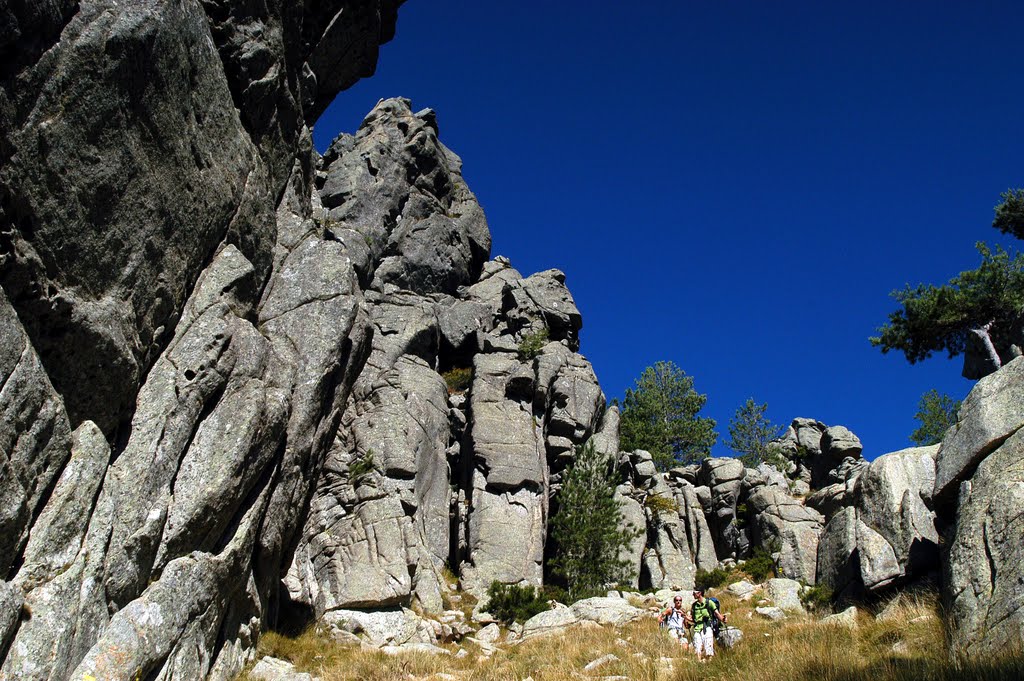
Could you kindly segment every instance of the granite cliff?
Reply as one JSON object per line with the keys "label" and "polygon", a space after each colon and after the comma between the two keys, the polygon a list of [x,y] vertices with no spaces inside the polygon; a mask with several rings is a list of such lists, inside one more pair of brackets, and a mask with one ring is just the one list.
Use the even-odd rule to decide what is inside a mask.
{"label": "granite cliff", "polygon": [[620,452],[617,419],[580,347],[581,316],[558,269],[522,276],[505,257],[491,258],[491,238],[483,211],[461,175],[461,159],[440,142],[438,116],[401,98],[380,101],[354,134],[341,134],[321,157],[313,149],[309,128],[336,94],[374,70],[378,47],[394,34],[398,1],[254,4],[214,0],[171,3],[54,0],[33,4],[0,1],[0,469],[0,679],[229,679],[245,667],[263,630],[312,620],[376,643],[425,643],[470,632],[442,614],[455,593],[480,596],[491,582],[542,584],[546,576],[549,520],[563,471],[586,442],[615,459],[624,482],[616,490],[628,523],[642,530],[627,551],[636,587],[689,589],[696,574],[767,548],[785,576],[806,584],[824,583],[848,599],[881,597],[920,579],[939,581],[956,613],[955,648],[968,654],[1023,639],[1019,524],[1023,366],[1017,358],[979,382],[942,446],[889,453],[867,463],[858,438],[845,428],[797,418],[779,444],[787,465],[750,469],[729,458],[659,473],[647,452]]}

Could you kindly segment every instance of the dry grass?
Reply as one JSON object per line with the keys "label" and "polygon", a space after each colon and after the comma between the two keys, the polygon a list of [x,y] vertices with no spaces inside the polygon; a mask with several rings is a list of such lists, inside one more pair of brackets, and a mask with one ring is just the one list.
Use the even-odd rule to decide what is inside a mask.
{"label": "dry grass", "polygon": [[[730,624],[744,630],[744,641],[733,650],[721,650],[714,660],[702,665],[668,640],[652,618],[621,628],[576,628],[563,635],[531,640],[516,646],[506,646],[487,659],[471,644],[465,645],[470,655],[460,660],[453,657],[418,654],[390,657],[381,653],[338,646],[310,631],[295,639],[272,634],[262,637],[260,653],[283,658],[327,681],[387,681],[454,678],[467,681],[521,681],[529,676],[535,681],[556,681],[619,676],[646,681],[861,681],[998,681],[1024,678],[1024,656],[1012,655],[969,665],[950,664],[935,596],[925,595],[904,599],[891,618],[879,621],[867,612],[860,613],[857,629],[823,625],[809,618],[793,618],[780,625],[753,615],[753,604],[740,602],[722,594],[723,610],[730,613]],[[620,659],[588,673],[583,671],[584,665],[610,652]]]}

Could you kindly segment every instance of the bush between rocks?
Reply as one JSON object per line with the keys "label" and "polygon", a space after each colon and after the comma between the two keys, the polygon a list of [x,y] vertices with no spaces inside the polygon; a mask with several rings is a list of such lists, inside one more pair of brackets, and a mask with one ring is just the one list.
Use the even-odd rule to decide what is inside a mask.
{"label": "bush between rocks", "polygon": [[760,583],[771,577],[775,576],[776,572],[776,567],[773,559],[768,550],[763,547],[757,547],[753,552],[750,558],[745,561],[742,568],[756,583]]}
{"label": "bush between rocks", "polygon": [[494,580],[487,591],[488,601],[484,609],[497,619],[508,624],[515,622],[523,622],[536,615],[549,609],[544,592],[533,586],[522,586],[514,584],[503,584]]}
{"label": "bush between rocks", "polygon": [[722,586],[729,579],[729,573],[721,568],[716,568],[710,571],[698,570],[695,577],[695,588],[705,590]]}

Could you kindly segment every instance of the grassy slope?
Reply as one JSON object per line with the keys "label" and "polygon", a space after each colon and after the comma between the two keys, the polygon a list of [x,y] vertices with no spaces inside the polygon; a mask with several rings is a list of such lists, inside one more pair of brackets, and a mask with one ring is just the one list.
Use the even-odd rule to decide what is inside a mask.
{"label": "grassy slope", "polygon": [[[675,647],[650,619],[621,628],[576,628],[561,636],[544,638],[504,648],[488,659],[480,656],[472,644],[465,644],[471,654],[460,661],[448,656],[406,655],[391,658],[379,652],[340,647],[310,631],[295,639],[268,633],[260,642],[261,653],[289,659],[301,670],[312,672],[324,681],[423,679],[508,680],[560,681],[571,678],[599,678],[610,674],[648,681],[703,681],[720,679],[734,681],[853,681],[863,679],[874,681],[990,681],[1024,678],[1024,657],[1017,655],[973,665],[951,665],[935,598],[929,596],[907,599],[891,618],[881,621],[862,611],[856,630],[818,624],[813,618],[792,618],[778,625],[753,614],[753,605],[720,594],[731,624],[744,630],[744,639],[735,649],[723,651],[705,666]],[[620,659],[589,673],[582,672],[586,663],[610,652]]]}

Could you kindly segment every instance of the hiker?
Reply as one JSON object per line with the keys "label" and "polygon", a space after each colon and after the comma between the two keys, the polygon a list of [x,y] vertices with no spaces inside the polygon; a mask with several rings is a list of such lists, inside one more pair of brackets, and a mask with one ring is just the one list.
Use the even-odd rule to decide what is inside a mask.
{"label": "hiker", "polygon": [[691,608],[690,618],[693,623],[693,645],[699,661],[703,662],[714,656],[714,637],[717,627],[715,620],[725,625],[728,616],[721,614],[717,601],[706,597],[703,589],[694,589],[692,594],[695,599]]}
{"label": "hiker", "polygon": [[682,597],[675,595],[672,605],[664,610],[659,617],[659,624],[662,626],[667,626],[670,636],[679,641],[685,652],[689,651],[690,647],[686,635],[686,630],[692,623],[690,616],[683,607],[682,602]]}

